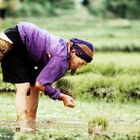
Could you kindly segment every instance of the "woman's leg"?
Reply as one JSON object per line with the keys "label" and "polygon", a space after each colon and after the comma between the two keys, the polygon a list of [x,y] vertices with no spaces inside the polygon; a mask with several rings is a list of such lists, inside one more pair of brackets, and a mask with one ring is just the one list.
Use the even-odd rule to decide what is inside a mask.
{"label": "woman's leg", "polygon": [[23,83],[19,84],[16,84],[16,110],[17,114],[19,114],[23,112],[25,110],[27,110],[27,102],[26,99],[28,90],[29,92],[30,87],[30,83]]}
{"label": "woman's leg", "polygon": [[33,129],[35,129],[35,123],[37,110],[39,97],[39,90],[34,86],[30,86],[30,93],[28,97],[27,95],[27,111],[30,122],[30,127]]}
{"label": "woman's leg", "polygon": [[26,131],[27,129],[27,132],[29,128],[30,128],[28,124],[28,120],[27,109],[27,98],[26,100],[27,96],[27,92],[29,91],[30,87],[30,83],[23,83],[19,84],[16,84],[16,97],[15,102],[16,102],[15,104],[16,106],[17,120],[20,127],[21,132],[22,131]]}

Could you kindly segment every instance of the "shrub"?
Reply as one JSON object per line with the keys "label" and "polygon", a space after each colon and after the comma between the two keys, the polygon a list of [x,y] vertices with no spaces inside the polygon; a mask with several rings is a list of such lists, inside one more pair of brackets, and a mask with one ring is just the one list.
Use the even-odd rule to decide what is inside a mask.
{"label": "shrub", "polygon": [[139,11],[140,13],[140,7],[139,9],[140,1],[138,0],[123,0],[119,1],[115,0],[94,0],[96,1],[90,0],[90,4],[87,7],[90,12],[91,13],[98,16],[113,17],[117,17],[128,18],[135,19],[140,18]]}
{"label": "shrub", "polygon": [[0,128],[0,140],[12,140],[14,135],[14,131],[13,133],[10,129],[4,129]]}
{"label": "shrub", "polygon": [[54,8],[58,8],[67,9],[73,9],[74,7],[74,0],[66,0],[68,1],[64,0],[58,0],[60,1],[56,0],[49,0],[49,1],[52,5]]}
{"label": "shrub", "polygon": [[[113,77],[108,77],[98,74],[90,73],[85,74],[77,75],[69,77],[70,80],[74,82],[74,89],[76,96],[84,100],[101,99],[105,100],[106,101],[112,101],[116,100],[121,101],[126,101],[133,95],[135,95],[131,93],[136,93],[138,94],[137,96],[139,97],[139,89],[135,88],[140,84],[139,76],[123,74],[124,75],[117,75]],[[139,99],[138,97],[137,99]]]}
{"label": "shrub", "polygon": [[131,89],[130,90],[129,92],[128,90],[128,98],[130,99],[131,98],[135,100],[138,99],[140,99],[140,85],[137,85]]}
{"label": "shrub", "polygon": [[60,14],[56,11],[59,9],[73,9],[74,7],[74,0],[69,0],[65,1],[63,0],[58,1],[54,0],[38,0],[34,1],[30,0],[25,0],[21,5],[21,7],[19,11],[20,12],[18,12],[11,14],[13,12],[9,12],[8,14],[13,16],[17,15],[18,16],[54,16]]}
{"label": "shrub", "polygon": [[96,47],[96,52],[140,52],[140,45],[138,44],[123,44],[123,46],[117,45],[110,46],[108,45],[103,45],[99,47]]}
{"label": "shrub", "polygon": [[49,132],[49,133],[45,131],[44,132],[39,131],[34,134],[30,133],[16,133],[14,137],[14,140],[26,140],[30,139],[35,140],[77,140],[75,139],[79,140],[77,139],[87,140],[87,137],[84,136],[80,134],[66,134],[58,133],[52,132],[54,133]]}
{"label": "shrub", "polygon": [[52,6],[49,2],[45,2],[39,3],[37,1],[35,2],[27,2],[29,1],[25,2],[21,5],[21,8],[17,14],[19,16],[44,16],[51,15],[55,15],[55,11],[53,10]]}
{"label": "shrub", "polygon": [[87,91],[91,94],[92,94],[93,97],[101,99],[108,99],[106,100],[111,99],[115,98],[115,95],[113,94],[116,90],[111,87],[103,87],[105,88],[99,87],[101,88],[93,89],[91,88]]}

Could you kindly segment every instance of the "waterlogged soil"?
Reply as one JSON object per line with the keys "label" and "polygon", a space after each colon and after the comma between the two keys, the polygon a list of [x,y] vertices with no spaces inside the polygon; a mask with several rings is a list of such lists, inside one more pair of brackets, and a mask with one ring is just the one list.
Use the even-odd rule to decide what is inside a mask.
{"label": "waterlogged soil", "polygon": [[[88,131],[88,127],[87,123],[83,122],[73,121],[51,121],[46,120],[42,121],[37,121],[36,124],[37,130],[42,129],[52,130],[57,131],[66,131],[85,133],[85,135]],[[15,131],[15,128],[19,126],[17,125],[16,121],[12,121],[0,120],[0,128],[8,129],[12,129],[10,130]]]}

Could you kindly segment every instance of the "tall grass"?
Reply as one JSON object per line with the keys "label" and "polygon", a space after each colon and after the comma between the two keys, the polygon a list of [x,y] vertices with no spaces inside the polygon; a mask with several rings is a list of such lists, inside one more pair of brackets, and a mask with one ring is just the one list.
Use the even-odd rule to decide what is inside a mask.
{"label": "tall grass", "polygon": [[[134,76],[130,76],[126,74],[120,75],[114,77],[108,76],[110,77],[107,77],[100,74],[88,73],[87,74],[77,75],[69,77],[67,78],[70,79],[72,81],[74,81],[75,88],[74,89],[76,94],[78,98],[89,100],[97,98],[102,99],[104,99],[108,101],[111,100],[111,101],[115,100],[126,101],[130,99],[138,99],[140,98],[139,95],[140,89],[138,88],[140,84],[140,76],[138,75]],[[136,96],[131,96],[133,95],[133,91],[137,92]]]}

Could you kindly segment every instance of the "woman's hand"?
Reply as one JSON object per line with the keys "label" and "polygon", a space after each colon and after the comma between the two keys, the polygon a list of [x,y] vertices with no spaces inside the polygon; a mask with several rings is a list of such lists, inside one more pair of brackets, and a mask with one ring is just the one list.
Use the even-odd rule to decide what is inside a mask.
{"label": "woman's hand", "polygon": [[63,101],[63,102],[66,107],[71,107],[71,108],[75,107],[76,103],[74,99],[70,96],[62,93],[60,93],[60,98],[59,99]]}

